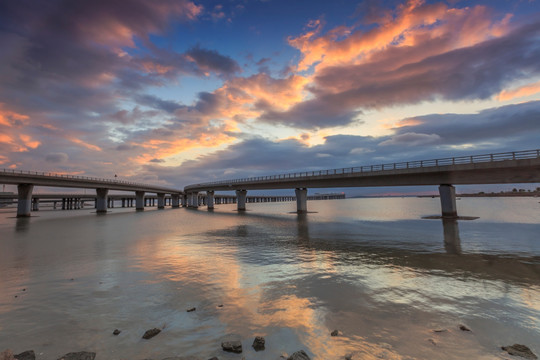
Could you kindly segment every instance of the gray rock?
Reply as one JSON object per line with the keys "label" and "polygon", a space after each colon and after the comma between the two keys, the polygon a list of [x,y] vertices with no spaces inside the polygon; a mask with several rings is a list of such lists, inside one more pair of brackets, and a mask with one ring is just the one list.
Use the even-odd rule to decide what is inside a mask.
{"label": "gray rock", "polygon": [[288,356],[287,360],[311,360],[307,354],[302,350],[301,350],[294,353],[289,357]]}
{"label": "gray rock", "polygon": [[465,331],[471,331],[469,328],[464,325],[460,324],[459,327],[460,330]]}
{"label": "gray rock", "polygon": [[118,329],[115,329],[113,332],[113,335],[118,335],[122,332]]}
{"label": "gray rock", "polygon": [[20,360],[34,360],[36,359],[35,354],[33,350],[30,350],[26,351],[16,355],[14,355],[15,359]]}
{"label": "gray rock", "polygon": [[144,339],[150,339],[152,338],[161,332],[161,330],[157,328],[152,328],[154,329],[147,330],[142,337]]}
{"label": "gray rock", "polygon": [[196,311],[196,308],[194,307],[187,309],[187,312],[191,312]]}
{"label": "gray rock", "polygon": [[336,329],[337,330],[332,331],[330,335],[334,337],[336,336],[340,336],[344,334],[340,331]]}
{"label": "gray rock", "polygon": [[213,358],[207,359],[210,360],[220,360],[216,357],[211,357]]}
{"label": "gray rock", "polygon": [[537,360],[538,358],[527,346],[519,344],[513,344],[515,345],[501,347],[503,351],[507,351],[510,355],[516,356],[520,356],[527,359]]}
{"label": "gray rock", "polygon": [[96,353],[92,352],[86,352],[82,351],[84,352],[73,352],[66,354],[58,359],[59,360],[94,360],[96,355]]}
{"label": "gray rock", "polygon": [[242,345],[240,341],[225,341],[227,342],[222,342],[221,346],[224,351],[238,353],[242,353]]}
{"label": "gray rock", "polygon": [[256,351],[260,351],[265,350],[265,341],[264,337],[260,336],[256,336],[252,345],[252,346]]}

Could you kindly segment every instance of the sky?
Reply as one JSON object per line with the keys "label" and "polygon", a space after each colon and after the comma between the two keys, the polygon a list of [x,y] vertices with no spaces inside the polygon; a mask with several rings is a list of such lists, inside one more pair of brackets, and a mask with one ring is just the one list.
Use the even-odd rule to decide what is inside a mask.
{"label": "sky", "polygon": [[179,188],[189,184],[244,177],[540,148],[540,2],[536,0],[433,1],[415,0],[402,1],[230,0],[195,1],[181,0],[0,0],[0,168],[122,179]]}

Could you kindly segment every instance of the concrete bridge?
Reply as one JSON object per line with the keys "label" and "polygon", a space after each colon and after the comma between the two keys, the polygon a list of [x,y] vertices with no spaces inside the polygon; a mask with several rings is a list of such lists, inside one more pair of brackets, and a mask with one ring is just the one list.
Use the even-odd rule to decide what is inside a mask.
{"label": "concrete bridge", "polygon": [[29,172],[4,169],[0,173],[0,183],[5,184],[16,184],[18,189],[17,200],[17,217],[23,217],[30,216],[32,205],[32,194],[34,186],[89,189],[96,189],[95,205],[97,213],[106,213],[109,202],[108,199],[109,190],[128,191],[135,193],[136,210],[144,210],[145,193],[154,193],[157,198],[157,207],[160,209],[165,207],[165,195],[170,194],[173,207],[179,207],[182,190],[131,182],[120,180],[115,180],[69,175],[61,175],[49,173],[37,172]]}
{"label": "concrete bridge", "polygon": [[356,167],[293,173],[228,180],[189,185],[183,189],[187,197],[188,206],[196,208],[199,204],[197,200],[199,192],[206,192],[208,200],[208,209],[214,208],[214,191],[235,191],[237,199],[237,210],[245,211],[247,190],[278,189],[295,189],[298,214],[307,212],[307,188],[318,188],[367,187],[438,185],[443,217],[457,217],[456,197],[454,185],[521,183],[540,183],[540,149],[532,150],[456,157]]}

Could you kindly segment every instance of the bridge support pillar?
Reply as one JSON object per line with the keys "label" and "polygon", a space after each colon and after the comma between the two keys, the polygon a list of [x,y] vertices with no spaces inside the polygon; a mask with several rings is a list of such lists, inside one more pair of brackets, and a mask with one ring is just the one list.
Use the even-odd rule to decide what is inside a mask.
{"label": "bridge support pillar", "polygon": [[198,208],[199,205],[198,200],[199,202],[198,196],[198,192],[188,193],[188,207],[194,208]]}
{"label": "bridge support pillar", "polygon": [[39,211],[39,198],[35,198],[35,196],[32,200],[32,211]]}
{"label": "bridge support pillar", "polygon": [[157,208],[160,209],[164,209],[165,207],[165,194],[163,193],[157,193]]}
{"label": "bridge support pillar", "polygon": [[306,213],[307,211],[307,189],[305,188],[296,188],[295,190],[297,206],[297,213],[301,214],[302,213]]}
{"label": "bridge support pillar", "polygon": [[455,191],[455,187],[451,185],[445,184],[439,185],[439,190],[442,212],[442,216],[447,218],[452,217],[457,217],[457,211]]}
{"label": "bridge support pillar", "polygon": [[246,210],[246,206],[247,190],[236,190],[237,202],[237,210],[240,211],[244,211]]}
{"label": "bridge support pillar", "polygon": [[207,208],[210,209],[214,209],[214,196],[215,192],[213,191],[207,191]]}
{"label": "bridge support pillar", "polygon": [[108,189],[104,188],[97,188],[96,191],[97,195],[96,204],[96,212],[99,213],[106,213],[107,211],[108,199],[107,197],[108,193]]}
{"label": "bridge support pillar", "polygon": [[176,194],[171,194],[172,206],[172,208],[179,208],[180,206],[180,195]]}
{"label": "bridge support pillar", "polygon": [[145,192],[143,191],[136,191],[135,194],[136,198],[135,200],[136,206],[136,210],[140,211],[144,210],[145,201],[144,194],[145,196]]}
{"label": "bridge support pillar", "polygon": [[33,185],[31,184],[20,184],[17,186],[18,190],[17,213],[16,217],[30,217],[32,197]]}

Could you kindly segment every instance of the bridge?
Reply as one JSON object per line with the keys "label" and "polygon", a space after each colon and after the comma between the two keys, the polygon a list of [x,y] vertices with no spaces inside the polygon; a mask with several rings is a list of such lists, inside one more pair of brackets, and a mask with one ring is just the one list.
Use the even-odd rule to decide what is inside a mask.
{"label": "bridge", "polygon": [[105,179],[90,177],[58,174],[41,172],[18,171],[7,169],[3,169],[0,173],[0,183],[17,185],[18,192],[17,197],[17,217],[25,217],[30,216],[32,205],[32,194],[34,186],[89,189],[96,189],[95,205],[97,213],[107,213],[107,206],[111,204],[108,200],[108,194],[109,190],[128,191],[135,193],[136,210],[144,210],[144,205],[145,193],[155,193],[157,197],[157,208],[162,209],[165,205],[165,195],[170,193],[173,207],[179,207],[180,197],[183,193],[182,190],[120,180]]}
{"label": "bridge", "polygon": [[206,192],[207,204],[208,208],[214,208],[214,191],[235,191],[237,198],[237,210],[245,211],[247,190],[278,189],[295,189],[298,214],[307,212],[307,188],[373,187],[396,186],[412,186],[435,185],[439,186],[442,216],[448,218],[457,217],[456,197],[454,185],[520,183],[540,183],[540,149],[532,150],[454,157],[345,168],[292,173],[227,180],[189,185],[184,188],[189,207],[198,207],[198,192]]}

